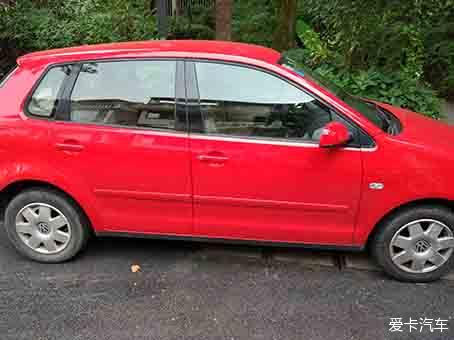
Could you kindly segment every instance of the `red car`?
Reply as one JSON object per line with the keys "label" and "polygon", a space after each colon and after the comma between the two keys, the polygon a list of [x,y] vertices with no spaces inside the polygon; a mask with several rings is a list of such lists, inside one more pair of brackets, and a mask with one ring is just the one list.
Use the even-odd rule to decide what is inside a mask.
{"label": "red car", "polygon": [[77,47],[29,54],[17,60],[18,65],[0,84],[0,191],[4,202],[5,226],[8,237],[20,253],[34,260],[54,263],[70,259],[82,249],[90,234],[248,242],[352,250],[370,249],[378,263],[394,278],[407,281],[429,281],[437,279],[448,271],[454,260],[454,128],[410,111],[351,96],[298,66],[275,51],[262,47],[237,43],[198,41],[155,41]]}

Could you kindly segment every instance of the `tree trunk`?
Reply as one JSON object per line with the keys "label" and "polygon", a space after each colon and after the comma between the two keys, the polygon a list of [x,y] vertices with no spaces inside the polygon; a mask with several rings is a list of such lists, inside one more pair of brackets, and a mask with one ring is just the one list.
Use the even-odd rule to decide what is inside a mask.
{"label": "tree trunk", "polygon": [[295,32],[296,20],[297,0],[279,0],[280,4],[278,22],[273,41],[273,46],[276,50],[283,51],[295,47]]}
{"label": "tree trunk", "polygon": [[231,40],[231,32],[232,12],[233,0],[216,0],[216,40]]}

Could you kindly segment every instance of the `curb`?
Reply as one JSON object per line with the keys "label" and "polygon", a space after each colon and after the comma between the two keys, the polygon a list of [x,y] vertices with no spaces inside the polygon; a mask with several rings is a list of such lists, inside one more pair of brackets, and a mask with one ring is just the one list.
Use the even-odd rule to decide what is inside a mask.
{"label": "curb", "polygon": [[[267,263],[271,263],[276,262],[296,264],[306,267],[328,267],[335,268],[341,271],[346,270],[353,270],[375,272],[380,272],[383,270],[375,264],[369,257],[367,253],[329,253],[321,251],[319,252],[301,249],[295,249],[287,250],[267,248],[259,248],[243,246],[227,246],[223,247],[217,246],[205,246],[197,251],[197,256],[204,260],[213,259],[224,261],[228,261],[233,258],[238,259],[245,259],[249,261],[263,261]],[[452,272],[442,278],[443,280],[454,281],[454,272]]]}
{"label": "curb", "polygon": [[238,259],[239,258],[250,260],[261,260],[264,258],[262,250],[253,247],[231,246],[220,246],[212,245],[214,246],[207,245],[196,251],[196,256],[197,256],[204,260],[213,259],[228,260],[234,258]]}
{"label": "curb", "polygon": [[303,266],[313,266],[332,267],[341,268],[341,263],[339,255],[334,254],[330,253],[317,252],[309,251],[296,250],[294,251],[276,251],[271,254],[271,259],[278,262],[297,263]]}
{"label": "curb", "polygon": [[381,267],[380,269],[369,257],[366,253],[359,253],[357,254],[348,254],[343,256],[343,257],[345,261],[345,268],[348,269],[368,271],[381,271]]}

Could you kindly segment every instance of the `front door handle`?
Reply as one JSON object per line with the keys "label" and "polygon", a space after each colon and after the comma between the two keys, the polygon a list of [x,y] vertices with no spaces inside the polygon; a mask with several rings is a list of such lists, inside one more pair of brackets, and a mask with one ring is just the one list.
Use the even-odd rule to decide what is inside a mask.
{"label": "front door handle", "polygon": [[56,145],[55,145],[57,149],[63,151],[76,152],[80,152],[84,150],[84,146],[79,143],[75,141],[65,141],[61,143],[56,143]]}

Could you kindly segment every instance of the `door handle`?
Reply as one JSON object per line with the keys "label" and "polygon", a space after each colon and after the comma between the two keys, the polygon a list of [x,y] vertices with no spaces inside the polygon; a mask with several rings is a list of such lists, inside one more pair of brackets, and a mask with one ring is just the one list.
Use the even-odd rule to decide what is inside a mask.
{"label": "door handle", "polygon": [[56,143],[56,148],[59,150],[63,151],[76,152],[82,152],[80,151],[84,150],[84,146],[74,141],[67,141],[60,143]]}
{"label": "door handle", "polygon": [[226,162],[229,158],[225,156],[204,155],[199,155],[198,157],[197,155],[197,159],[203,162],[221,163]]}

